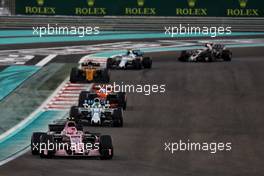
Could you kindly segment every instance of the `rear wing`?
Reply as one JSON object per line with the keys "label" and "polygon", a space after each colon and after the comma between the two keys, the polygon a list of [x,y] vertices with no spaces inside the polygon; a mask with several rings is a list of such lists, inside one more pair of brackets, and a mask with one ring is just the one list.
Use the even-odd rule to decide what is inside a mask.
{"label": "rear wing", "polygon": [[85,55],[87,56],[82,57],[78,63],[79,63],[79,65],[87,64],[88,66],[88,63],[91,63],[95,66],[99,66],[103,68],[106,68],[107,66],[107,58],[101,57],[93,57],[89,55]]}
{"label": "rear wing", "polygon": [[222,44],[214,44],[212,48],[216,50],[222,50],[226,47]]}

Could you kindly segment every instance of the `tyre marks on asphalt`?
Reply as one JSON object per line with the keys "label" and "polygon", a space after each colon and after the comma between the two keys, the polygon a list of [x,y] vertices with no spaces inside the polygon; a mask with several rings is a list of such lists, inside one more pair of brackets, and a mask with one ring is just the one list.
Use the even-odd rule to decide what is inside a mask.
{"label": "tyre marks on asphalt", "polygon": [[45,108],[45,110],[69,110],[70,107],[76,104],[77,104],[79,96],[79,95],[81,91],[90,90],[90,89],[92,85],[90,84],[76,84],[68,82],[58,91],[58,92],[50,101]]}

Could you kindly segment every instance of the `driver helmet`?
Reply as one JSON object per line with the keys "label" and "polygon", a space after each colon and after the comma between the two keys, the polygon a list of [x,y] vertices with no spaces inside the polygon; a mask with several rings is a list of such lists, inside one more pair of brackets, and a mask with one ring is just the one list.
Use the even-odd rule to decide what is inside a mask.
{"label": "driver helmet", "polygon": [[77,132],[76,124],[73,122],[69,122],[68,125],[67,131],[66,129],[67,134],[76,134]]}
{"label": "driver helmet", "polygon": [[94,101],[93,107],[94,106],[95,107],[99,107],[100,105],[100,99],[99,98],[95,98]]}
{"label": "driver helmet", "polygon": [[207,43],[206,42],[205,47],[210,47],[214,44],[212,43]]}
{"label": "driver helmet", "polygon": [[133,54],[132,50],[130,49],[127,50],[127,55]]}

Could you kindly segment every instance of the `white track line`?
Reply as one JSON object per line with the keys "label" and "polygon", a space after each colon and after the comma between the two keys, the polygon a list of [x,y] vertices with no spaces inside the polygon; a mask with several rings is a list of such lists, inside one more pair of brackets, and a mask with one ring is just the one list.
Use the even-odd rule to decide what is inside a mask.
{"label": "white track line", "polygon": [[50,105],[72,105],[77,101],[54,101],[50,103],[48,104]]}
{"label": "white track line", "polygon": [[44,67],[43,66],[45,65],[57,56],[56,54],[51,54],[53,55],[50,55],[46,57],[36,64],[36,66]]}
{"label": "white track line", "polygon": [[53,101],[77,101],[78,99],[78,97],[74,98],[68,97],[70,98],[60,97],[56,97],[51,100]]}

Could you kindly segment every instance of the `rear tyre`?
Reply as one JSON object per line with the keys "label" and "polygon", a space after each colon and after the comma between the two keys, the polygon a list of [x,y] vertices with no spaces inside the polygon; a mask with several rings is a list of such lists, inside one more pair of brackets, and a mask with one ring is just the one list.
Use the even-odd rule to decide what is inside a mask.
{"label": "rear tyre", "polygon": [[124,92],[118,92],[118,97],[119,107],[122,107],[124,109],[122,110],[126,110],[127,106],[126,93]]}
{"label": "rear tyre", "polygon": [[146,68],[150,69],[152,66],[152,61],[150,57],[144,57],[142,61],[142,64],[144,68]]}
{"label": "rear tyre", "polygon": [[110,81],[110,77],[108,69],[104,69],[103,71],[102,69],[102,73],[101,77],[102,75],[101,82],[104,83],[109,83]]}
{"label": "rear tyre", "polygon": [[46,133],[38,132],[34,132],[31,137],[31,151],[32,155],[39,155],[40,139],[41,135],[45,134]]}
{"label": "rear tyre", "polygon": [[107,69],[111,69],[112,67],[113,59],[112,58],[108,58],[107,61],[106,69],[107,67]]}
{"label": "rear tyre", "polygon": [[72,68],[70,75],[70,81],[71,83],[75,83],[79,81],[79,72],[77,68]]}
{"label": "rear tyre", "polygon": [[114,154],[114,152],[112,142],[111,136],[107,135],[102,135],[101,137],[100,135],[99,150],[101,156],[100,157],[101,160],[108,160],[112,159],[112,158]]}
{"label": "rear tyre", "polygon": [[116,127],[123,127],[123,116],[121,108],[117,108],[119,109],[114,110],[113,115],[113,126]]}
{"label": "rear tyre", "polygon": [[222,57],[224,61],[231,61],[232,59],[232,52],[229,50],[223,50]]}

